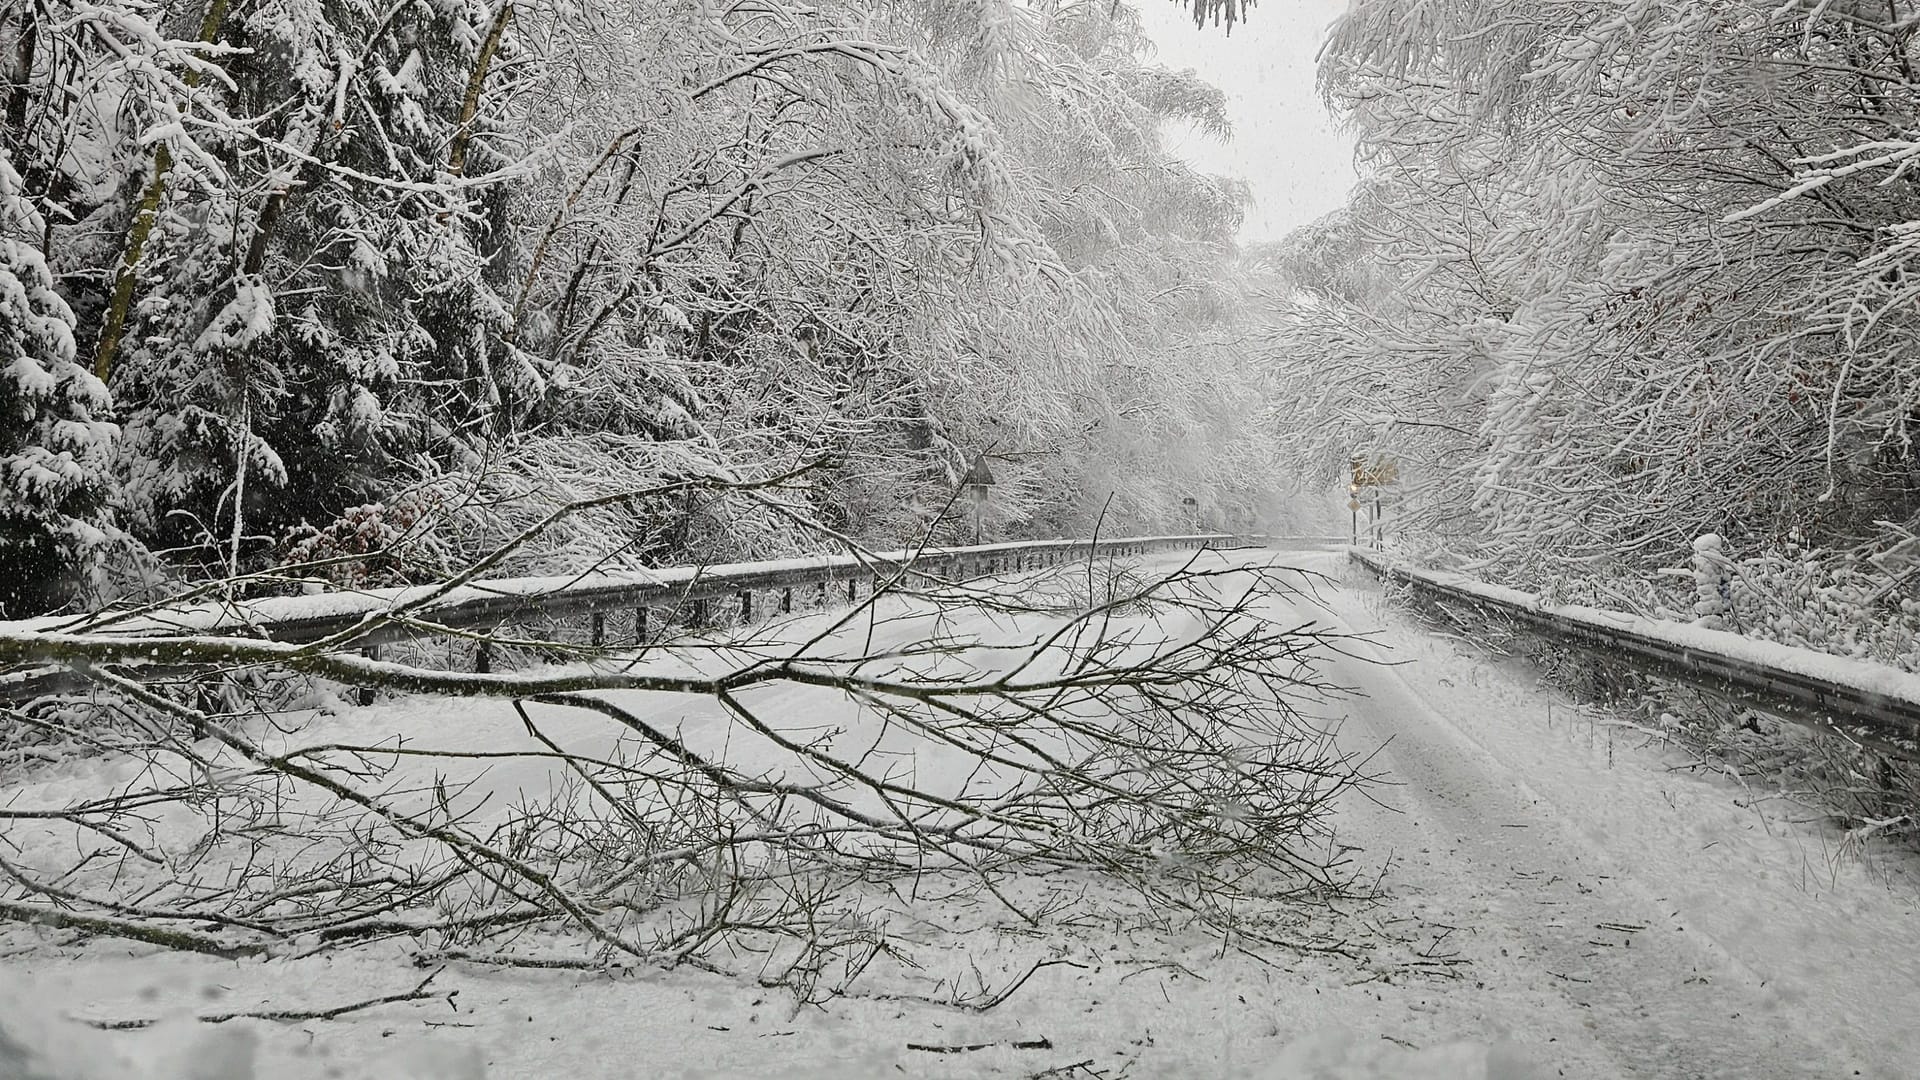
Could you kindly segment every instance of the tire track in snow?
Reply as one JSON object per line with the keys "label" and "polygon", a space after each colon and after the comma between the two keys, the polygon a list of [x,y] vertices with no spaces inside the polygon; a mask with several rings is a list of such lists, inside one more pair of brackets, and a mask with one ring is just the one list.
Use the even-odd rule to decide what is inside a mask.
{"label": "tire track in snow", "polygon": [[[1715,935],[1738,920],[1714,905],[1776,921],[1801,917],[1821,902],[1781,874],[1746,879],[1693,857],[1700,837],[1680,813],[1712,799],[1724,804],[1718,828],[1758,829],[1753,811],[1735,811],[1726,788],[1667,773],[1657,754],[1623,750],[1616,770],[1543,720],[1550,697],[1495,671],[1485,687],[1460,687],[1462,661],[1431,635],[1390,633],[1407,655],[1378,650],[1384,658],[1416,660],[1393,668],[1341,657],[1327,674],[1367,695],[1351,704],[1339,742],[1352,752],[1371,752],[1394,784],[1342,808],[1337,828],[1360,866],[1381,866],[1393,906],[1436,927],[1470,964],[1450,1003],[1463,1024],[1507,1025],[1566,1076],[1673,1078],[1899,1077],[1920,1071],[1911,1038],[1859,1016],[1866,997],[1850,986],[1793,985],[1794,964],[1762,954],[1773,980],[1756,970],[1750,949],[1732,948]],[[1920,941],[1910,917],[1862,925],[1861,936],[1888,967],[1883,988],[1920,1006],[1920,984],[1904,980]],[[1322,596],[1334,621],[1354,631],[1379,625],[1352,588]],[[1615,834],[1583,813],[1598,793],[1621,819],[1648,826]],[[1857,899],[1884,914],[1912,913],[1913,900],[1884,891]],[[1339,577],[1339,555],[1282,559]],[[1798,965],[1798,973],[1813,981],[1845,977],[1837,966]],[[1275,617],[1310,617],[1314,609],[1291,604]],[[1905,929],[1898,940],[1874,942],[1874,934]]]}

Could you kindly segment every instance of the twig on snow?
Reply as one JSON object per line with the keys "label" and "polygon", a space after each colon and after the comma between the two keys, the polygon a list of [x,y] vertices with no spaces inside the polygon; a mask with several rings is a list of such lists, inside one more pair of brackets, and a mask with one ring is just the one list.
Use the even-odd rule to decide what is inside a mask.
{"label": "twig on snow", "polygon": [[[278,1010],[246,1011],[205,1015],[195,1018],[204,1023],[223,1023],[238,1019],[257,1019],[284,1022],[298,1022],[314,1020],[331,1020],[350,1013],[385,1004],[423,1000],[439,996],[426,989],[442,969],[436,969],[410,991],[355,1002],[320,1010]],[[147,1028],[159,1022],[155,1019],[129,1019],[125,1020],[85,1020],[80,1021],[99,1030],[133,1030]],[[456,989],[446,995],[451,1005]]]}
{"label": "twig on snow", "polygon": [[927,1044],[907,1043],[907,1049],[917,1051],[946,1054],[954,1054],[975,1051],[997,1047],[1025,1050],[1045,1050],[1054,1048],[1052,1042],[1044,1036],[1034,1039],[1005,1041],[971,1044]]}

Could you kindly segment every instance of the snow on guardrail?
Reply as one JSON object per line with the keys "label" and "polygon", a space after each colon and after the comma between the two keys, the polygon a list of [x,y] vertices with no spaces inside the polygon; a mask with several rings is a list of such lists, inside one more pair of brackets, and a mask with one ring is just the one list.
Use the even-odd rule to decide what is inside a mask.
{"label": "snow on guardrail", "polygon": [[[310,595],[175,604],[128,614],[105,612],[0,622],[0,635],[95,633],[119,637],[240,636],[303,644],[353,632],[341,647],[356,648],[436,635],[437,627],[476,628],[540,618],[594,617],[594,644],[600,644],[600,615],[655,607],[693,605],[730,595],[747,595],[742,614],[750,614],[754,592],[819,586],[824,603],[826,588],[901,571],[958,578],[1037,568],[1096,555],[1148,554],[1177,550],[1258,546],[1278,538],[1193,534],[1082,540],[1054,540],[837,555],[809,555],[775,560],[617,572],[474,581],[443,592],[439,585],[332,591]],[[0,672],[0,702],[67,690],[79,680],[65,669],[37,668]],[[409,622],[386,622],[357,632],[356,628],[384,614],[405,611]],[[635,633],[647,626],[642,614]]]}
{"label": "snow on guardrail", "polygon": [[366,615],[416,607],[416,614],[459,618],[464,608],[489,617],[504,605],[522,614],[561,606],[567,615],[591,608],[597,600],[620,605],[628,599],[687,593],[721,595],[742,589],[805,585],[909,567],[932,573],[961,561],[998,563],[1023,556],[1069,554],[1134,548],[1160,550],[1232,545],[1248,541],[1225,533],[1124,538],[1097,541],[1059,540],[841,555],[819,554],[764,561],[474,581],[437,595],[443,587],[433,584],[258,598],[232,602],[204,602],[170,605],[122,618],[107,612],[0,622],[0,632],[111,632],[120,636],[244,631],[272,636],[281,628],[317,629],[320,623],[344,629]]}
{"label": "snow on guardrail", "polygon": [[1920,675],[1889,666],[1748,637],[1731,632],[1580,605],[1547,605],[1534,594],[1444,571],[1413,568],[1365,549],[1349,548],[1350,557],[1386,579],[1403,583],[1420,592],[1464,602],[1585,648],[1630,658],[1662,675],[1734,695],[1765,711],[1836,730],[1901,757],[1920,758]]}

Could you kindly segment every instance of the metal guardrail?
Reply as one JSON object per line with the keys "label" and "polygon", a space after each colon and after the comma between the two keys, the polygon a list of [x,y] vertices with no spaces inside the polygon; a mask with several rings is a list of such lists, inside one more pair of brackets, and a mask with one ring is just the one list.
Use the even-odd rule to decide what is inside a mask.
{"label": "metal guardrail", "polygon": [[1637,620],[1623,612],[1610,619],[1583,609],[1559,609],[1525,602],[1492,596],[1391,561],[1372,551],[1351,547],[1348,556],[1386,580],[1404,584],[1425,597],[1462,603],[1499,616],[1560,642],[1624,661],[1645,673],[1671,679],[1735,698],[1762,712],[1814,728],[1834,730],[1892,756],[1920,760],[1920,693],[1911,692],[1920,679],[1884,666],[1725,634],[1728,646],[1764,646],[1767,651],[1804,654],[1807,668],[1827,668],[1836,673],[1835,677],[1761,661],[1704,643],[1676,641],[1626,625]]}
{"label": "metal guardrail", "polygon": [[[656,624],[709,625],[716,621],[715,602],[732,602],[741,623],[794,610],[796,602],[824,607],[840,598],[857,603],[863,582],[870,596],[876,580],[902,573],[955,581],[1049,567],[1093,558],[1132,557],[1175,551],[1263,546],[1268,538],[1199,533],[1178,536],[1042,541],[854,555],[812,556],[783,560],[553,578],[524,578],[472,582],[407,612],[407,621],[382,624],[352,638],[344,647],[368,651],[398,641],[441,637],[445,629],[468,630],[585,620],[585,643],[598,647],[615,645],[612,617],[628,632],[620,636],[635,646],[646,644]],[[131,637],[177,635],[241,636],[299,644],[320,641],[352,630],[367,618],[431,595],[435,585],[165,607],[111,624],[100,632]],[[21,701],[85,687],[85,679],[61,667],[0,672],[0,701]],[[7,626],[45,631],[85,628],[96,616],[41,618]],[[493,660],[492,643],[483,638],[474,642],[473,665],[487,671]],[[155,664],[151,671],[175,673],[189,669]],[[813,597],[795,593],[815,589]]]}
{"label": "metal guardrail", "polygon": [[1350,538],[1346,536],[1323,536],[1260,534],[1240,535],[1235,539],[1244,542],[1244,546],[1300,549],[1305,548],[1344,548],[1350,546]]}

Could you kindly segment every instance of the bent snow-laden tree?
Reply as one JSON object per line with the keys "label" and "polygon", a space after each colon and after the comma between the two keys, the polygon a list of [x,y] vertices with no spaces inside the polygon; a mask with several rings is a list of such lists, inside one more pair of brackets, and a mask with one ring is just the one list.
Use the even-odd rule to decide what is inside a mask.
{"label": "bent snow-laden tree", "polygon": [[[1314,667],[1338,639],[1286,613],[1312,583],[1294,572],[1231,566],[1204,552],[1172,573],[1149,577],[1112,563],[1082,563],[1030,575],[1018,600],[882,563],[873,593],[851,609],[797,614],[727,636],[663,638],[636,653],[578,644],[578,634],[484,631],[500,663],[481,673],[362,655],[362,645],[403,627],[416,639],[434,635],[425,613],[467,577],[404,594],[345,630],[310,645],[182,628],[206,617],[179,606],[110,619],[0,626],[0,663],[57,662],[87,675],[116,713],[110,724],[80,709],[13,709],[11,717],[87,750],[87,760],[29,770],[0,812],[0,917],[26,925],[228,956],[302,954],[401,937],[422,959],[578,967],[694,963],[751,974],[809,997],[842,991],[873,964],[912,963],[905,925],[930,897],[978,896],[1017,921],[1044,922],[1066,874],[1117,882],[1159,912],[1183,912],[1246,947],[1330,947],[1317,939],[1288,940],[1256,900],[1334,899],[1352,890],[1325,838],[1328,800],[1362,779],[1313,714],[1334,693]],[[193,685],[270,669],[390,696],[354,714],[217,706]],[[154,675],[154,663],[199,669],[179,683]],[[733,484],[734,497],[781,498],[776,491]]]}
{"label": "bent snow-laden tree", "polygon": [[1907,180],[1916,84],[1912,3],[1779,4],[1761,0],[1638,3],[1361,0],[1336,26],[1321,69],[1324,90],[1357,128],[1367,178],[1347,210],[1290,240],[1269,349],[1284,416],[1330,469],[1346,452],[1391,453],[1404,463],[1409,521],[1429,542],[1522,579],[1618,602],[1687,609],[1691,602],[1657,572],[1687,565],[1696,537],[1718,535],[1748,571],[1742,625],[1757,633],[1914,664],[1911,617],[1920,491],[1911,427],[1920,405],[1907,348],[1913,333],[1912,239],[1920,211]]}

